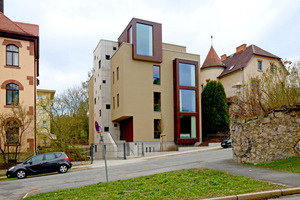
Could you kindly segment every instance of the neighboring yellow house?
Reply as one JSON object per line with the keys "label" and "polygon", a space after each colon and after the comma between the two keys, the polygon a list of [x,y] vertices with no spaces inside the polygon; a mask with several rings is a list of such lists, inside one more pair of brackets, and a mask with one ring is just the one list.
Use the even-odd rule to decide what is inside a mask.
{"label": "neighboring yellow house", "polygon": [[23,106],[26,110],[26,116],[28,116],[32,119],[25,132],[22,132],[22,121],[20,118],[12,117],[7,118],[1,122],[9,127],[1,132],[1,148],[7,151],[13,151],[13,148],[18,146],[21,152],[34,152],[36,149],[35,127],[36,121],[36,87],[38,83],[39,69],[39,26],[37,25],[18,22],[13,21],[3,14],[3,0],[0,5],[0,114],[10,114],[14,108],[16,110]]}
{"label": "neighboring yellow house", "polygon": [[203,88],[208,81],[213,80],[219,80],[223,85],[225,89],[226,94],[229,99],[234,96],[237,96],[237,90],[236,85],[239,85],[242,89],[244,85],[248,83],[249,79],[260,75],[264,72],[268,70],[272,73],[274,71],[275,67],[279,67],[285,70],[285,68],[281,60],[281,58],[262,49],[253,44],[247,47],[246,43],[236,48],[236,52],[228,57],[226,54],[222,55],[220,59],[212,46],[200,70],[200,83]]}
{"label": "neighboring yellow house", "polygon": [[56,135],[51,134],[51,121],[49,111],[50,113],[50,103],[53,98],[54,98],[55,90],[50,90],[38,89],[37,92],[37,104],[36,108],[37,112],[36,111],[37,125],[36,123],[37,129],[37,147],[48,146],[48,148],[51,144],[51,139],[56,139]]}
{"label": "neighboring yellow house", "polygon": [[201,103],[199,81],[199,75],[200,56],[195,54],[186,53],[186,47],[175,45],[162,43],[162,28],[161,24],[134,18],[133,18],[118,39],[119,48],[112,57],[111,62],[111,120],[120,127],[120,140],[124,140],[128,142],[144,142],[144,147],[152,146],[159,150],[159,144],[161,134],[165,135],[169,146],[176,144],[193,144],[201,141],[201,111],[200,107]]}

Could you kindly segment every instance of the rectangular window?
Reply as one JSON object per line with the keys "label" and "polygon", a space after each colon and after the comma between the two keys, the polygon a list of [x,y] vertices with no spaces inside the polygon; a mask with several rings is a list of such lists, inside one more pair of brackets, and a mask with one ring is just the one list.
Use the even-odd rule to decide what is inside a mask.
{"label": "rectangular window", "polygon": [[42,99],[42,95],[38,95],[38,99]]}
{"label": "rectangular window", "polygon": [[99,117],[101,117],[101,108],[99,111]]}
{"label": "rectangular window", "polygon": [[196,92],[197,91],[193,90],[180,89],[180,107],[180,112],[196,112]]}
{"label": "rectangular window", "polygon": [[270,65],[270,72],[273,73],[274,73],[274,64],[272,62]]}
{"label": "rectangular window", "polygon": [[161,93],[157,92],[154,92],[154,111],[160,112],[161,110]]}
{"label": "rectangular window", "polygon": [[179,63],[179,85],[184,86],[188,86],[195,87],[195,65],[191,64],[183,63]]}
{"label": "rectangular window", "polygon": [[110,60],[110,55],[106,55],[106,60]]}
{"label": "rectangular window", "polygon": [[117,82],[119,79],[119,67],[117,67]]}
{"label": "rectangular window", "polygon": [[136,37],[137,49],[136,53],[140,55],[153,56],[153,37],[152,26],[139,23],[136,23]]}
{"label": "rectangular window", "polygon": [[118,49],[115,47],[113,47],[114,52],[116,50]]}
{"label": "rectangular window", "polygon": [[158,85],[160,85],[160,66],[158,66],[154,65],[153,68],[153,84]]}
{"label": "rectangular window", "polygon": [[47,128],[47,122],[45,121],[43,121],[43,127],[46,128]]}
{"label": "rectangular window", "polygon": [[258,60],[258,71],[262,71],[262,61],[260,60]]}
{"label": "rectangular window", "polygon": [[113,71],[113,85],[115,81],[115,73]]}
{"label": "rectangular window", "polygon": [[94,104],[96,104],[96,98],[94,98]]}
{"label": "rectangular window", "polygon": [[196,116],[180,116],[180,138],[183,139],[196,138]]}
{"label": "rectangular window", "polygon": [[119,107],[119,94],[117,94],[117,107]]}
{"label": "rectangular window", "polygon": [[106,84],[106,80],[103,80],[103,84]]}
{"label": "rectangular window", "polygon": [[110,104],[106,104],[106,109],[110,109]]}
{"label": "rectangular window", "polygon": [[118,123],[117,125],[115,122],[114,127],[118,127]]}
{"label": "rectangular window", "polygon": [[161,134],[161,120],[159,119],[154,119],[154,137],[155,139],[159,139]]}
{"label": "rectangular window", "polygon": [[99,70],[101,67],[101,59],[99,62]]}
{"label": "rectangular window", "polygon": [[107,132],[109,132],[109,127],[104,127],[104,131]]}
{"label": "rectangular window", "polygon": [[113,109],[115,109],[115,97],[113,97]]}

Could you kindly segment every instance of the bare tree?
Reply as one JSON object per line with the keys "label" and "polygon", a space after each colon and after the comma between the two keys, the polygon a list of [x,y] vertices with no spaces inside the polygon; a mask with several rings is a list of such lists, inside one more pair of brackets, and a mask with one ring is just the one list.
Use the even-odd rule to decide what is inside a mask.
{"label": "bare tree", "polygon": [[24,135],[28,132],[34,134],[34,126],[33,122],[34,120],[33,115],[29,114],[29,110],[24,106],[20,104],[20,105],[13,107],[8,111],[0,113],[0,149],[3,161],[4,161],[4,165],[8,165],[8,161],[16,163],[18,160],[19,155],[22,149]]}

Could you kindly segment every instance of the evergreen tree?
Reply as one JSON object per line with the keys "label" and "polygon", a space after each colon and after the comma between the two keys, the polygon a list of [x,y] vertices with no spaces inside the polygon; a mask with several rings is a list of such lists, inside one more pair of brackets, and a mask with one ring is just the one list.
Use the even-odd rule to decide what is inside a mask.
{"label": "evergreen tree", "polygon": [[211,81],[209,82],[208,82],[203,91],[201,95],[202,105],[202,135],[204,140],[208,139],[208,134],[215,134],[219,132],[225,132],[229,130],[229,113],[225,91],[223,85],[218,81]]}

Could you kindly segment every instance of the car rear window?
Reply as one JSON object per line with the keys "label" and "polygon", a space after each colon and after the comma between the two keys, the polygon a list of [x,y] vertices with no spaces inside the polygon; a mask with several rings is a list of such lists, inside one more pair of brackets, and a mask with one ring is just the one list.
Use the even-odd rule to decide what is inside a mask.
{"label": "car rear window", "polygon": [[45,160],[51,160],[55,159],[55,154],[53,153],[48,153],[46,154],[45,155]]}
{"label": "car rear window", "polygon": [[59,158],[62,154],[63,153],[55,153],[56,157]]}

